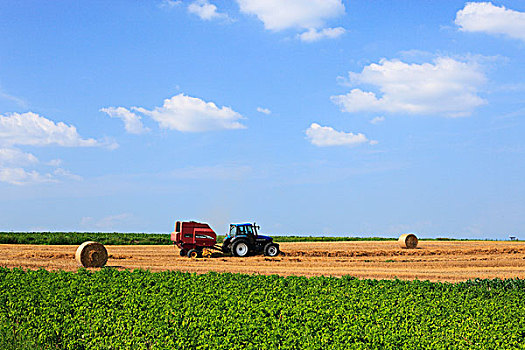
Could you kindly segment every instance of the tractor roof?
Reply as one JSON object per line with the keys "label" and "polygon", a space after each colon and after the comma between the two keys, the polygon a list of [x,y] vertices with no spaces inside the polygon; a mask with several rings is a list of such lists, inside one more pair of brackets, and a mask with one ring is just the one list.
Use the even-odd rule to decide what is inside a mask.
{"label": "tractor roof", "polygon": [[237,226],[251,226],[254,224],[250,223],[235,223],[230,225]]}

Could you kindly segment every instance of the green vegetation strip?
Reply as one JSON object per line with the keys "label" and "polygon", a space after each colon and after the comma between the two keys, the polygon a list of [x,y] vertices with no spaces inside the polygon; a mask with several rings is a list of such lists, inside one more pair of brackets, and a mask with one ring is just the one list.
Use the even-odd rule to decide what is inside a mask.
{"label": "green vegetation strip", "polygon": [[172,244],[169,234],[124,233],[71,232],[0,232],[0,244],[32,244],[55,245],[79,245],[86,241],[96,241],[103,244],[110,245],[157,245]]}
{"label": "green vegetation strip", "polygon": [[[55,245],[79,245],[86,241],[95,241],[107,245],[168,245],[173,243],[170,239],[170,234],[148,233],[114,233],[80,232],[0,232],[0,244],[32,244]],[[327,237],[305,236],[273,236],[276,242],[320,242],[343,241],[389,241],[398,240],[395,238],[369,237]],[[218,235],[218,242],[222,242],[224,236]],[[447,241],[455,239],[441,238],[431,240],[443,240]]]}
{"label": "green vegetation strip", "polygon": [[177,272],[119,271],[107,268],[97,271],[55,272],[0,268],[0,349],[42,348],[46,349],[353,349],[524,349],[525,280],[479,280],[456,284],[423,282],[361,280],[350,277],[337,278],[323,277],[312,278],[210,273],[201,275]]}

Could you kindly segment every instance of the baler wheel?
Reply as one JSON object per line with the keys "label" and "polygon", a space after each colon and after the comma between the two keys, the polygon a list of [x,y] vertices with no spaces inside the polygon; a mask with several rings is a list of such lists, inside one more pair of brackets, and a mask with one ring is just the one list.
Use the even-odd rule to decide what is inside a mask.
{"label": "baler wheel", "polygon": [[201,251],[194,249],[192,249],[188,251],[187,256],[190,258],[202,258],[202,252],[199,252]]}

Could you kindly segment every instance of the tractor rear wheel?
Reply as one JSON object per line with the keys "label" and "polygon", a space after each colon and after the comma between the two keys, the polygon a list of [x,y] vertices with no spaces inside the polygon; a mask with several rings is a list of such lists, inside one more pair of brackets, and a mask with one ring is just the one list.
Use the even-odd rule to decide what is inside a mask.
{"label": "tractor rear wheel", "polygon": [[268,243],[264,248],[264,255],[272,257],[274,257],[278,255],[280,251],[279,252],[279,247],[277,244],[273,243]]}
{"label": "tractor rear wheel", "polygon": [[247,242],[245,241],[239,241],[232,244],[232,254],[237,257],[245,257],[248,255],[249,251],[249,247]]}
{"label": "tractor rear wheel", "polygon": [[183,257],[187,255],[188,251],[185,249],[181,249],[179,253],[181,254],[179,255]]}

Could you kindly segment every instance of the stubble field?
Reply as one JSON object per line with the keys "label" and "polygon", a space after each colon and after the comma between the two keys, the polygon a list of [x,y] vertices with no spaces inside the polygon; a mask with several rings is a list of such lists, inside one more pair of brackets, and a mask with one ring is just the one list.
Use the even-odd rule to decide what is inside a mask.
{"label": "stubble field", "polygon": [[[488,279],[525,278],[525,242],[479,241],[420,241],[418,248],[412,250],[402,249],[393,241],[359,241],[357,242],[293,242],[280,244],[284,255],[274,258],[259,256],[245,258],[225,257],[194,259],[179,256],[178,250],[171,246],[164,245],[160,246],[106,246],[109,254],[108,266],[120,269],[147,269],[153,272],[169,270],[203,273],[210,271],[269,275],[276,274],[283,276],[295,275],[304,276],[336,276],[351,275],[359,278],[421,280],[456,282],[479,278]],[[0,266],[11,268],[16,267],[38,269],[76,271],[79,267],[73,257],[77,246],[19,245],[2,244],[0,248]]]}

